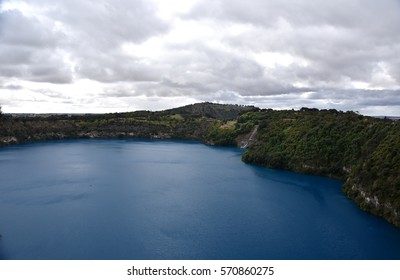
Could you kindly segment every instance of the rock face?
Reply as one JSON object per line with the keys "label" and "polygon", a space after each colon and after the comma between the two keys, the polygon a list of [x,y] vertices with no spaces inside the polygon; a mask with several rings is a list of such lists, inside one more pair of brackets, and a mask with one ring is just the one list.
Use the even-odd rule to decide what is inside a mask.
{"label": "rock face", "polygon": [[366,211],[374,214],[383,217],[391,223],[400,228],[400,213],[390,201],[381,202],[377,196],[366,192],[365,189],[369,188],[364,188],[360,186],[352,185],[351,189],[344,189],[347,195],[353,199],[360,207],[362,209]]}
{"label": "rock face", "polygon": [[248,148],[254,141],[257,134],[258,129],[258,125],[256,125],[248,135],[248,137],[246,137],[240,141],[240,147],[243,148]]}
{"label": "rock face", "polygon": [[18,143],[18,139],[16,137],[12,136],[2,136],[4,137],[0,137],[0,143],[4,145],[11,144],[16,144]]}

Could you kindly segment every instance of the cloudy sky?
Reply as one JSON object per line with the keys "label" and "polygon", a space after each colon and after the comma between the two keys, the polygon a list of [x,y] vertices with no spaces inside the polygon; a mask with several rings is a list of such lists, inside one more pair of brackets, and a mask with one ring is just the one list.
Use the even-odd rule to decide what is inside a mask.
{"label": "cloudy sky", "polygon": [[310,107],[357,111],[369,115],[400,115],[400,0],[394,0],[245,0],[32,0],[26,1],[0,0],[0,104],[5,112],[51,112],[60,113],[133,111],[141,109],[156,110],[205,101],[224,103],[247,104],[276,109]]}

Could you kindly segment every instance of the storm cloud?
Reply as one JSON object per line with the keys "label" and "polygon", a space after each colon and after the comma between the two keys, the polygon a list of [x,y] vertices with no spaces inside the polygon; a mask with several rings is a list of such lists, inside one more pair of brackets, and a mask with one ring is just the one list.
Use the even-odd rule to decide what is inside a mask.
{"label": "storm cloud", "polygon": [[37,0],[25,1],[9,0],[0,2],[0,102],[5,112],[105,112],[144,109],[156,110],[202,101],[247,104],[276,109],[310,107],[352,110],[371,115],[400,115],[400,32],[400,2],[395,0],[378,1],[368,0],[307,1],[303,0],[250,0],[246,1],[232,0],[170,0],[112,0],[83,1],[75,0]]}

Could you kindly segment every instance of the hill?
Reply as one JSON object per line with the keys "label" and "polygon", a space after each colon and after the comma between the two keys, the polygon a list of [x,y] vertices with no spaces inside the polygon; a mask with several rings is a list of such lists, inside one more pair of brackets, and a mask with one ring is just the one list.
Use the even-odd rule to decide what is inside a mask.
{"label": "hill", "polygon": [[202,117],[215,119],[222,120],[235,120],[239,114],[250,111],[256,111],[259,109],[253,106],[248,106],[225,104],[218,104],[207,102],[203,102],[205,103],[200,103],[194,104],[172,109],[167,110],[163,111],[169,114],[178,114],[191,115],[194,117]]}
{"label": "hill", "polygon": [[20,143],[42,140],[73,138],[93,138],[100,137],[104,138],[115,137],[167,138],[205,140],[204,136],[208,134],[210,128],[217,124],[226,120],[236,119],[238,115],[247,112],[259,109],[252,106],[228,105],[208,103],[199,103],[169,110],[152,112],[153,111],[140,111],[124,113],[100,114],[66,115],[59,114],[51,115],[47,114],[35,115],[30,114],[26,115],[7,115],[0,119],[0,145]]}

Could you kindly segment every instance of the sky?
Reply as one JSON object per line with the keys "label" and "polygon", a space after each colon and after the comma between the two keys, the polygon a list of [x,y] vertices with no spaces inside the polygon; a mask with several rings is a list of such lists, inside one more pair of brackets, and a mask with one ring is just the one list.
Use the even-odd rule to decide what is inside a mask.
{"label": "sky", "polygon": [[288,109],[306,107],[324,109],[352,110],[367,115],[400,116],[400,0],[312,0],[84,0],[0,0],[0,104],[4,113],[100,113],[145,110],[160,110],[204,101],[221,103],[253,105],[263,108]]}

